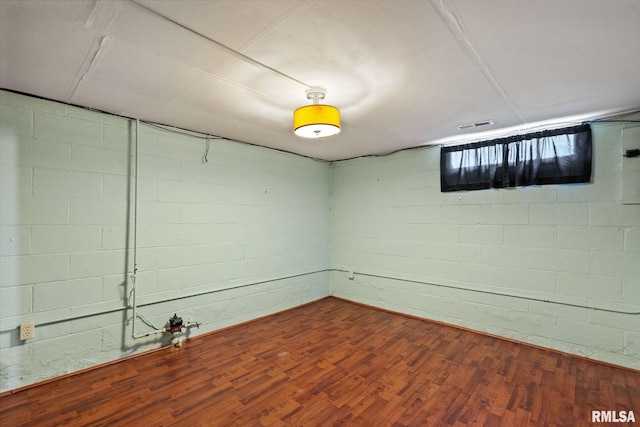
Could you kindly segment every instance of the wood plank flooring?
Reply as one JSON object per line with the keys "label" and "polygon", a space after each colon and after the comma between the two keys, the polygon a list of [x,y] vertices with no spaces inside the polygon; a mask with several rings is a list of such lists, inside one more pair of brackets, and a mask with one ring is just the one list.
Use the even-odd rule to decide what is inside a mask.
{"label": "wood plank flooring", "polygon": [[4,426],[334,426],[588,426],[592,410],[632,411],[640,418],[640,372],[618,368],[367,307],[329,297],[312,304],[234,328],[186,341],[181,348],[169,348],[0,397],[0,424]]}

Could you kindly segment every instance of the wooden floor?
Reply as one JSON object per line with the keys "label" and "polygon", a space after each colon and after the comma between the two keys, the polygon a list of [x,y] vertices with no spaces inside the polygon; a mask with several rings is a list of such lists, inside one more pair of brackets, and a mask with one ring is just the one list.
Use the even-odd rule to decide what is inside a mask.
{"label": "wooden floor", "polygon": [[329,297],[318,302],[245,325],[187,341],[182,348],[169,348],[22,391],[0,398],[0,426],[86,426],[90,425],[131,426],[461,426],[469,425],[502,426],[590,426],[591,410],[632,411],[640,417],[640,372],[621,369],[474,333],[365,307]]}

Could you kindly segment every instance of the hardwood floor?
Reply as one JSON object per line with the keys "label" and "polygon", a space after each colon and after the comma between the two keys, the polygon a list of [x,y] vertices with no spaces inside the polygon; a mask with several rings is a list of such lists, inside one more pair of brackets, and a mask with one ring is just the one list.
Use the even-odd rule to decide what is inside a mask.
{"label": "hardwood floor", "polygon": [[312,304],[234,328],[186,341],[181,348],[169,348],[0,397],[0,424],[4,426],[86,426],[90,425],[131,426],[502,426],[588,426],[592,410],[633,411],[640,419],[640,372],[618,368],[367,307],[330,297]]}

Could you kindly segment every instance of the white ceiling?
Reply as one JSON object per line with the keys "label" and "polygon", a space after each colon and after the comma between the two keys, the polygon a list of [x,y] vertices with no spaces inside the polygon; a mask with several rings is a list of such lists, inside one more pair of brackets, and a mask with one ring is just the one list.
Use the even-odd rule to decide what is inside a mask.
{"label": "white ceiling", "polygon": [[[0,1],[0,87],[77,105],[328,160],[385,153],[404,148],[456,140],[476,132],[521,129],[543,122],[591,118],[640,108],[640,0],[254,0],[202,1]],[[335,137],[309,141],[292,135],[292,110],[308,103],[304,90],[315,85],[327,88],[326,102],[341,109],[343,131]],[[456,125],[493,119],[494,125],[462,131]]]}

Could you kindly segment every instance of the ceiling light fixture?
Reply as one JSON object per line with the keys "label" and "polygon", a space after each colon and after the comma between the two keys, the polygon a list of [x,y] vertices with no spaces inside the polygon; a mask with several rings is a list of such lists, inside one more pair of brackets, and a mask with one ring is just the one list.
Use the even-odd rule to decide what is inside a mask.
{"label": "ceiling light fixture", "polygon": [[333,106],[318,103],[325,98],[326,90],[321,87],[313,86],[306,91],[307,98],[313,100],[313,104],[301,107],[295,110],[293,114],[293,128],[296,135],[307,138],[319,138],[332,136],[340,133],[340,113],[339,109]]}

